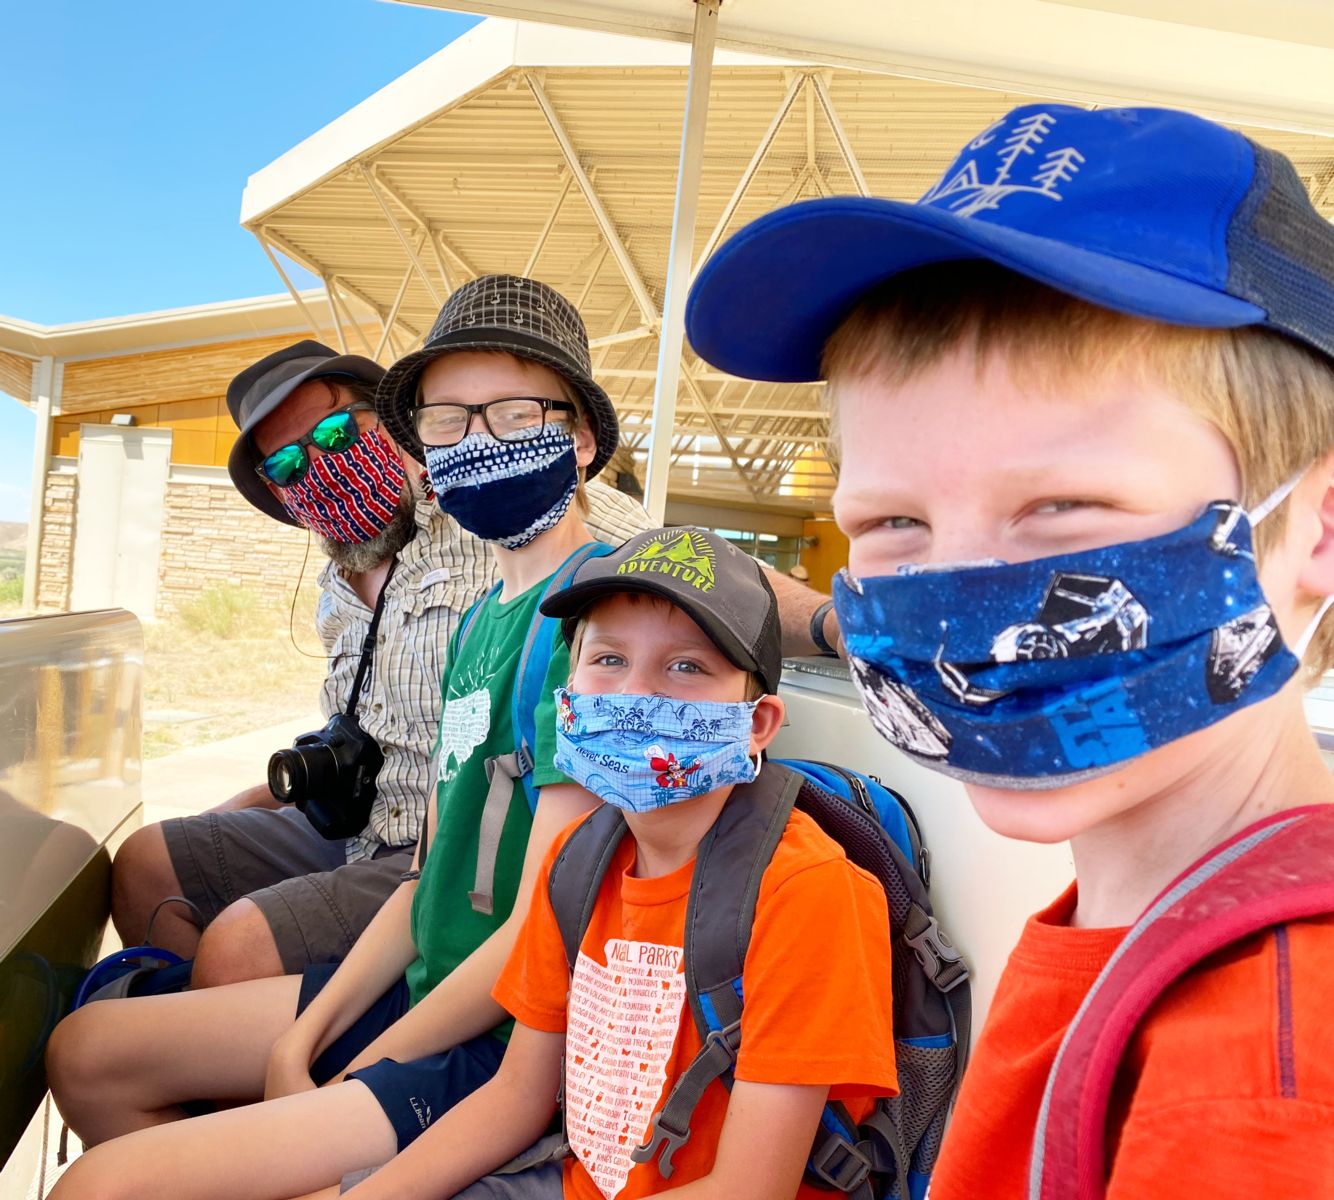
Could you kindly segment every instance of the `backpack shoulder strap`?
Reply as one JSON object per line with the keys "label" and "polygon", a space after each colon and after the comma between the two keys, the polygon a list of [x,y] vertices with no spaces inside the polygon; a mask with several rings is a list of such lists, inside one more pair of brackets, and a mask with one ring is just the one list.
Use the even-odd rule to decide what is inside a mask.
{"label": "backpack shoulder strap", "polygon": [[[511,706],[512,724],[516,740],[516,759],[531,812],[536,809],[537,791],[530,782],[534,763],[531,749],[536,739],[536,716],[560,624],[560,620],[541,615],[540,605],[528,630],[519,660]],[[592,542],[581,547],[571,554],[550,578],[543,592],[542,601],[566,588],[579,567],[589,559],[610,554],[614,548],[602,542]]]}
{"label": "backpack shoulder strap", "polygon": [[[531,779],[534,763],[531,747],[535,740],[535,717],[552,655],[558,620],[541,615],[540,601],[565,588],[580,565],[589,558],[611,553],[613,547],[594,541],[579,548],[565,560],[548,581],[521,648],[511,700],[511,722],[516,744],[514,752],[488,757],[484,763],[489,785],[480,823],[477,864],[469,901],[474,911],[488,915],[494,912],[494,878],[501,837],[516,781],[521,781],[531,813],[536,809],[538,795]],[[460,636],[460,647],[470,625],[470,620]]]}
{"label": "backpack shoulder strap", "polygon": [[1084,1200],[1105,1195],[1107,1107],[1115,1074],[1130,1041],[1147,1010],[1176,980],[1209,956],[1260,931],[1298,919],[1334,912],[1334,806],[1317,806],[1278,814],[1246,829],[1202,858],[1161,894],[1132,927],[1088,993],[1066,1032],[1050,1072],[1037,1122],[1028,1183],[1027,1200]]}
{"label": "backpack shoulder strap", "polygon": [[548,893],[572,973],[575,966],[583,936],[588,927],[598,892],[611,861],[628,828],[621,811],[612,805],[601,804],[592,811],[567,839],[553,863],[547,881]]}
{"label": "backpack shoulder strap", "polygon": [[663,1179],[673,1174],[672,1155],[689,1138],[691,1117],[706,1088],[717,1078],[729,1086],[740,1043],[743,1004],[742,973],[762,877],[781,838],[801,784],[800,775],[769,761],[753,783],[736,788],[699,846],[687,904],[683,953],[687,995],[703,1047],[679,1078],[652,1122],[646,1142],[631,1153],[635,1162],[649,1162],[659,1155],[658,1166]]}

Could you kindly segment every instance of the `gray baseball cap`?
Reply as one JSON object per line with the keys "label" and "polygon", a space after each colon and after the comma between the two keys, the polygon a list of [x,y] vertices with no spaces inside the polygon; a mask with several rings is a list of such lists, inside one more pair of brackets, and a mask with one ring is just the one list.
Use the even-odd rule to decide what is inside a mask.
{"label": "gray baseball cap", "polygon": [[356,355],[342,354],[319,342],[308,339],[273,353],[245,368],[229,384],[227,394],[228,409],[241,434],[229,455],[228,468],[230,477],[240,493],[254,506],[267,515],[290,525],[298,524],[255,471],[259,458],[251,438],[251,431],[307,380],[324,377],[345,377],[360,380],[374,388],[384,375],[384,368],[372,360]]}
{"label": "gray baseball cap", "polygon": [[593,478],[616,450],[619,437],[618,422],[610,399],[592,377],[587,331],[577,309],[559,293],[542,282],[524,277],[497,274],[480,277],[461,285],[444,304],[421,349],[398,360],[389,369],[378,389],[376,403],[380,418],[396,442],[421,463],[425,454],[415,427],[418,381],[426,365],[445,354],[468,350],[499,350],[549,367],[569,380],[580,396],[598,445],[585,477]]}
{"label": "gray baseball cap", "polygon": [[566,641],[572,639],[578,617],[596,600],[619,593],[636,592],[659,596],[689,614],[733,665],[757,675],[768,693],[776,693],[782,669],[781,632],[776,598],[760,563],[714,532],[689,526],[661,528],[635,535],[610,555],[587,560],[575,573],[568,587],[542,601],[541,612],[562,619]]}

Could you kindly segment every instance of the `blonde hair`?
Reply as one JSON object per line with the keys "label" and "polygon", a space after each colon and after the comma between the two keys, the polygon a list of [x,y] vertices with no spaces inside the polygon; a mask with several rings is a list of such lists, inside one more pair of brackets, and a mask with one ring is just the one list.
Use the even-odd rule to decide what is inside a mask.
{"label": "blonde hair", "polygon": [[[831,439],[835,439],[839,379],[873,377],[894,386],[914,377],[962,345],[973,347],[979,373],[998,350],[1024,363],[1025,379],[1046,390],[1127,367],[1165,386],[1224,435],[1236,456],[1242,480],[1242,502],[1251,508],[1286,481],[1306,470],[1334,445],[1334,362],[1282,335],[1262,328],[1206,329],[1176,326],[1124,315],[1082,301],[989,263],[966,261],[924,267],[898,276],[865,295],[826,343],[822,364],[831,411]],[[1334,622],[1323,622],[1304,658],[1311,682],[1334,663]],[[1280,539],[1287,520],[1282,506],[1256,530],[1256,552],[1261,555]]]}
{"label": "blonde hair", "polygon": [[[576,620],[574,631],[570,639],[570,674],[566,684],[572,685],[574,673],[578,663],[590,611],[598,602],[594,601]],[[746,671],[745,676],[745,686],[743,699],[748,702],[755,700],[766,694],[767,690],[759,676],[754,671]],[[638,592],[628,591],[624,593],[634,603],[645,602],[653,603],[669,607],[675,607],[664,597]]]}

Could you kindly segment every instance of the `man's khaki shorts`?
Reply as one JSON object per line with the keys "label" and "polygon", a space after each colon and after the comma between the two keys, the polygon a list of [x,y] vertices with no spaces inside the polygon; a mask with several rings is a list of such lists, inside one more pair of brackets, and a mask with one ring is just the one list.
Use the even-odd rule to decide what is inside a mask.
{"label": "man's khaki shorts", "polygon": [[297,809],[251,808],[170,819],[162,823],[167,848],[183,895],[198,905],[209,922],[234,901],[246,896],[258,906],[273,934],[285,973],[298,974],[308,965],[341,961],[410,867],[414,847],[382,849],[375,859],[347,864],[344,840],[325,840]]}

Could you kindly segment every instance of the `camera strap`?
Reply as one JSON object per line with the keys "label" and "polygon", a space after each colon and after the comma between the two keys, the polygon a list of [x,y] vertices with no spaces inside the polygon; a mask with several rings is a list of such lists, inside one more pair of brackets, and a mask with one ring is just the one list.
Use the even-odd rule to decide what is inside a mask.
{"label": "camera strap", "polygon": [[346,715],[350,720],[355,720],[357,708],[364,683],[372,663],[377,634],[384,608],[388,587],[397,564],[396,554],[390,561],[388,570],[380,590],[362,646],[360,659],[357,671],[347,704]]}

